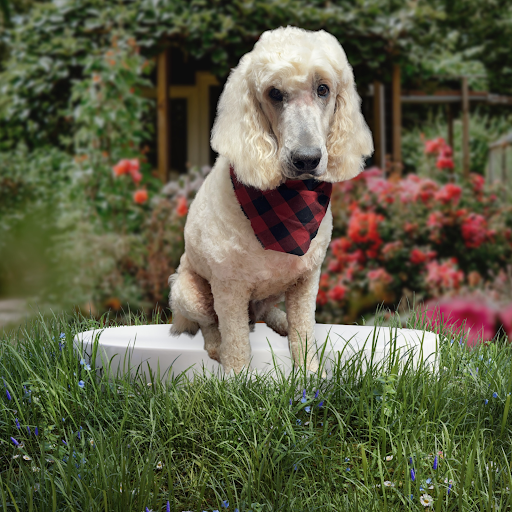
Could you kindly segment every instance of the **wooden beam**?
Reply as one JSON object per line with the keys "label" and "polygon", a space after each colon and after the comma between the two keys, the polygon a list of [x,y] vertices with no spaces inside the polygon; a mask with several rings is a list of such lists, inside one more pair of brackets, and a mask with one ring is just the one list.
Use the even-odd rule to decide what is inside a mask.
{"label": "wooden beam", "polygon": [[400,176],[402,171],[401,133],[401,127],[402,121],[401,116],[401,86],[400,67],[398,64],[394,64],[392,78],[392,108],[393,116],[392,114],[393,136],[393,172]]}
{"label": "wooden beam", "polygon": [[469,178],[470,155],[469,154],[469,99],[468,78],[463,76],[462,81],[462,122],[463,126],[462,141],[463,167],[463,176],[465,179]]}
{"label": "wooden beam", "polygon": [[169,95],[170,79],[169,75],[170,67],[170,55],[169,48],[165,50],[157,56],[157,113],[158,147],[158,173],[159,177],[163,183],[167,183],[170,166],[170,117],[169,112],[170,106]]}
{"label": "wooden beam", "polygon": [[373,85],[374,87],[374,117],[373,130],[374,136],[375,158],[374,158],[376,166],[383,170],[384,174],[386,171],[385,166],[386,148],[385,125],[384,85],[380,81],[375,81]]}

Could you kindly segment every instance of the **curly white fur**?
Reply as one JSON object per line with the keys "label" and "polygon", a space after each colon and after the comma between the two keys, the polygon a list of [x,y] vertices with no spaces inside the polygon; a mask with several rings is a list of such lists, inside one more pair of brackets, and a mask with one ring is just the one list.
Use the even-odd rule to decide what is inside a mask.
{"label": "curly white fur", "polygon": [[[352,178],[362,170],[365,157],[373,151],[371,135],[360,112],[360,100],[355,88],[352,70],[340,45],[333,36],[323,31],[309,32],[292,26],[264,33],[251,52],[245,55],[230,75],[219,102],[218,111],[212,134],[212,147],[221,155],[191,205],[185,228],[185,252],[176,273],[170,277],[170,303],[173,314],[172,334],[184,332],[194,334],[201,327],[209,356],[223,363],[224,370],[238,372],[250,363],[249,329],[252,322],[262,320],[282,335],[288,334],[292,355],[299,364],[305,362],[308,369],[317,370],[313,340],[316,300],[320,270],[332,233],[332,214],[329,208],[306,255],[300,256],[263,249],[238,203],[229,177],[229,168],[232,164],[239,181],[262,190],[275,188],[288,178],[303,179],[311,177],[334,183]],[[293,157],[304,145],[319,148],[321,157],[316,168],[310,172],[298,172]],[[282,91],[282,101],[274,101],[269,93],[274,89]],[[286,315],[273,306],[285,297]],[[330,92],[325,96],[320,94],[320,84]]]}

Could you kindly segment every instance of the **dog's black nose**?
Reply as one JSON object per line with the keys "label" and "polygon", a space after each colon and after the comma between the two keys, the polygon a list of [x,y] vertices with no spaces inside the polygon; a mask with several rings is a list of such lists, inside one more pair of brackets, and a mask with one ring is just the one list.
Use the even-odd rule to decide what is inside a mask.
{"label": "dog's black nose", "polygon": [[296,169],[302,172],[305,172],[313,170],[317,167],[320,161],[321,157],[321,149],[314,147],[304,147],[297,150],[292,153],[291,158],[293,164]]}

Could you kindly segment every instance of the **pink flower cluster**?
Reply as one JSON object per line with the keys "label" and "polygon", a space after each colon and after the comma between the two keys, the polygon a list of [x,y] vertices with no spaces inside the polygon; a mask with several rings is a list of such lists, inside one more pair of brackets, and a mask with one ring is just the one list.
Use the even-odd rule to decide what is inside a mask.
{"label": "pink flower cluster", "polygon": [[483,342],[491,340],[498,334],[498,330],[501,326],[512,341],[512,303],[502,309],[493,307],[478,299],[470,298],[455,297],[441,302],[432,301],[427,304],[423,312],[425,318],[428,322],[430,328],[439,333],[442,327],[448,328],[455,334],[461,335],[467,333],[466,344],[471,347]]}
{"label": "pink flower cluster", "polygon": [[439,137],[438,138],[425,141],[425,153],[428,154],[437,155],[437,159],[436,166],[439,169],[454,169],[453,154],[452,149],[446,142],[443,138]]}
{"label": "pink flower cluster", "polygon": [[[459,184],[445,183],[411,174],[399,180],[386,179],[380,169],[373,167],[351,180],[334,185],[331,202],[334,219],[333,238],[327,255],[317,300],[320,318],[332,318],[336,314],[341,315],[335,320],[352,322],[359,320],[358,312],[375,309],[377,304],[383,303],[395,306],[407,290],[414,292],[416,300],[426,300],[458,294],[466,287],[472,290],[486,285],[491,274],[497,272],[508,261],[512,261],[512,208],[502,203],[491,193],[485,189],[483,176],[471,175],[469,181]],[[445,148],[443,139],[433,139],[428,146],[429,152],[438,152]],[[331,317],[322,317],[323,312]]]}
{"label": "pink flower cluster", "polygon": [[[125,175],[130,175],[134,184],[138,186],[142,179],[142,175],[140,172],[140,164],[138,159],[121,159],[113,168],[114,177],[119,177]],[[135,203],[140,204],[146,203],[148,199],[148,193],[146,189],[142,188],[137,190],[133,194],[133,199]]]}
{"label": "pink flower cluster", "polygon": [[124,175],[130,175],[134,183],[138,185],[142,179],[142,175],[140,172],[140,165],[138,159],[121,159],[113,168],[114,176],[118,177]]}

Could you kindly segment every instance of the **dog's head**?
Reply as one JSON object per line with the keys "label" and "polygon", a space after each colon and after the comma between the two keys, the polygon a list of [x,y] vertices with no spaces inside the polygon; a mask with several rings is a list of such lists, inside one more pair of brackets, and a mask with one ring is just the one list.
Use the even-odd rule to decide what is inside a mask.
{"label": "dog's head", "polygon": [[220,99],[211,141],[213,149],[230,160],[241,183],[264,190],[274,188],[287,179],[302,179],[313,178],[329,182],[343,181],[356,176],[363,168],[364,158],[373,152],[372,137],[360,110],[360,99],[355,88],[352,69],[341,46],[333,36],[323,31],[309,32],[292,26],[265,32],[250,53],[246,54],[230,75]]}

